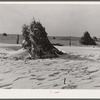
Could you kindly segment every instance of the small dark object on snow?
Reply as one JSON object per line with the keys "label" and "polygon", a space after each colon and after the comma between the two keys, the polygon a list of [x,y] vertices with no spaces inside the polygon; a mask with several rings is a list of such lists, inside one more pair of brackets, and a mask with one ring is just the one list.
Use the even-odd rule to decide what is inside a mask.
{"label": "small dark object on snow", "polygon": [[66,78],[64,78],[64,84],[66,84]]}
{"label": "small dark object on snow", "polygon": [[59,46],[63,46],[63,44],[58,43],[54,43],[51,45]]}
{"label": "small dark object on snow", "polygon": [[56,39],[54,36],[53,39]]}

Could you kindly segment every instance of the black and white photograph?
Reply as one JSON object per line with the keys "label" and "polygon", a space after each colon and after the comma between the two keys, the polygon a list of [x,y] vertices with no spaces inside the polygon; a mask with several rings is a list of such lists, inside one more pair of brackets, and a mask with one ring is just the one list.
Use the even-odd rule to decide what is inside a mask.
{"label": "black and white photograph", "polygon": [[0,3],[0,89],[53,89],[70,90],[75,89],[73,90],[84,89],[93,89],[95,90],[100,89],[100,3],[96,4],[89,4],[77,3],[73,4],[61,3],[55,4],[57,3],[13,3],[15,4],[9,3]]}

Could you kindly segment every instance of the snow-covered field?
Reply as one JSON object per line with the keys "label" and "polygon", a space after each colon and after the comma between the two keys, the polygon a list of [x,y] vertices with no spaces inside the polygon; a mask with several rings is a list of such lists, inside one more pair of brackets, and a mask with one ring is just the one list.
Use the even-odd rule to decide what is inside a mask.
{"label": "snow-covered field", "polygon": [[[24,58],[26,58],[26,56],[29,56],[27,50],[23,50],[23,49],[18,50],[15,48],[20,48],[20,45],[10,44],[0,44],[0,88],[9,89],[99,89],[100,87],[100,48],[94,47],[76,47],[60,46],[56,46],[58,49],[68,53],[55,59],[45,59],[31,60],[25,61],[27,60],[9,59],[10,58],[20,56]],[[6,60],[6,57],[10,57],[8,58]]]}

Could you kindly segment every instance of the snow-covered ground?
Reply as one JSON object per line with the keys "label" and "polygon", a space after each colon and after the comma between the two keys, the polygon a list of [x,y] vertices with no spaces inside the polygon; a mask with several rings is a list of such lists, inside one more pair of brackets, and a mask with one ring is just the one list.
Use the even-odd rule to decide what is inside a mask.
{"label": "snow-covered ground", "polygon": [[19,48],[20,46],[21,45],[16,45],[8,44],[10,45],[4,44],[0,44],[0,88],[11,89],[99,89],[100,87],[100,48],[94,47],[73,47],[63,46],[56,46],[58,49],[68,53],[55,59],[46,59],[30,60],[26,61],[26,60],[6,59],[5,57],[17,56],[21,56],[25,57],[28,56],[28,51],[26,50],[21,49],[16,51],[17,50],[13,48]]}

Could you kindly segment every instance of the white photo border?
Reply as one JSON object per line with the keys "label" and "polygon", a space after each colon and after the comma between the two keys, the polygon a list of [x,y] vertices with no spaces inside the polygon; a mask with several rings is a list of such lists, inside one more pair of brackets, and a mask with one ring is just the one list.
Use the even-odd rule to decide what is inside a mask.
{"label": "white photo border", "polygon": [[[66,98],[71,99],[78,99],[82,98],[83,99],[87,99],[85,98],[89,99],[93,98],[98,99],[100,98],[100,90],[90,89],[74,89],[70,90],[56,89],[0,89],[0,99],[15,99],[13,98],[18,99],[33,99],[31,98],[36,99],[34,98],[42,99],[40,98],[49,99],[51,98],[55,99],[59,98],[60,99],[66,99],[64,98],[68,99]],[[91,5],[100,5],[100,2],[98,1],[94,2],[90,1],[92,2],[83,1],[79,2],[78,0],[78,2],[72,1],[74,2],[70,1],[72,2],[68,1],[60,2],[61,1],[55,2],[49,2],[51,1],[45,2],[41,2],[43,1],[38,2],[34,1],[36,2],[32,1],[34,2],[23,2],[13,1],[15,2],[11,1],[10,2],[6,1],[8,2],[0,2],[0,6],[2,4],[13,4],[11,5],[16,4],[63,4],[61,5],[65,4],[63,5],[68,4],[74,4],[72,5],[76,4]]]}

